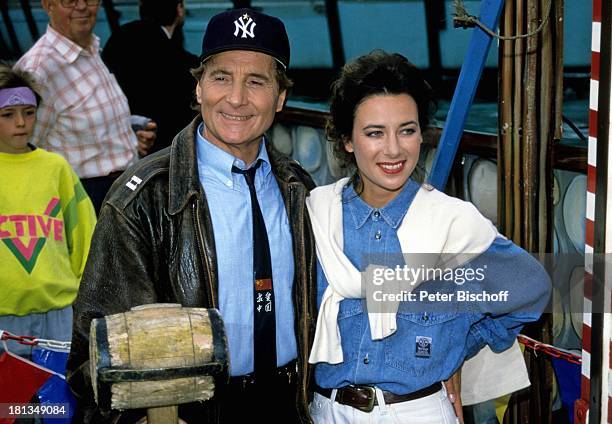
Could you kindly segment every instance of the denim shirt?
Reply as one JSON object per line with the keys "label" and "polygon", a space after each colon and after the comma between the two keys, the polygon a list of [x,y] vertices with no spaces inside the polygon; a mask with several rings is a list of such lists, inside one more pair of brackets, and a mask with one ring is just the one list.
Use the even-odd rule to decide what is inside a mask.
{"label": "denim shirt", "polygon": [[[315,381],[322,388],[338,388],[351,384],[363,384],[374,385],[397,394],[407,394],[449,378],[462,364],[464,360],[474,355],[487,343],[494,352],[504,351],[513,344],[524,323],[537,320],[547,304],[550,291],[549,277],[541,265],[526,252],[502,237],[497,237],[488,250],[461,267],[477,269],[485,267],[484,279],[465,288],[473,293],[509,290],[508,300],[504,302],[446,302],[443,307],[432,308],[434,313],[422,305],[415,307],[411,302],[401,301],[397,315],[397,332],[381,340],[372,341],[365,299],[344,299],[340,305],[338,321],[344,358],[344,362],[333,365],[325,363],[316,364]],[[363,262],[364,255],[373,253],[394,254],[401,252],[397,231],[419,188],[418,184],[409,180],[398,196],[382,208],[372,208],[357,195],[352,186],[346,186],[342,194],[344,254],[362,272],[368,264]],[[318,304],[328,284],[320,265],[318,264]],[[424,355],[418,344],[424,337],[429,343],[429,349]],[[430,283],[426,282],[417,287],[415,293],[425,289],[432,294]],[[447,283],[444,287],[456,290],[462,286]]]}
{"label": "denim shirt", "polygon": [[[202,125],[197,132],[196,148],[199,177],[206,195],[211,217],[217,254],[219,285],[219,309],[225,325],[230,357],[230,375],[235,376],[253,372],[253,357],[254,284],[251,200],[248,186],[243,175],[231,172],[232,165],[245,170],[245,163],[202,138]],[[297,357],[297,343],[295,334],[292,292],[294,273],[294,263],[291,232],[283,198],[272,170],[263,140],[257,157],[263,162],[256,172],[255,187],[268,235],[271,256],[275,305],[276,327],[277,366],[282,366]]]}

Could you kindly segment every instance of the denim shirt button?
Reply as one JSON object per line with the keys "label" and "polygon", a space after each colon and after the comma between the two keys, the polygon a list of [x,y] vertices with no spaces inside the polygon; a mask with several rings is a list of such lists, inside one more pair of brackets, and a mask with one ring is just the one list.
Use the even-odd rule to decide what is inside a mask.
{"label": "denim shirt button", "polygon": [[376,221],[378,220],[380,216],[380,212],[378,211],[374,211],[373,214],[373,220]]}
{"label": "denim shirt button", "polygon": [[422,319],[424,321],[428,321],[429,318],[427,314],[425,313],[424,312]]}
{"label": "denim shirt button", "polygon": [[375,238],[376,240],[380,240],[382,236],[381,232],[379,229],[375,234]]}
{"label": "denim shirt button", "polygon": [[367,365],[368,363],[369,365],[369,359],[367,355],[366,356],[363,360],[363,363]]}

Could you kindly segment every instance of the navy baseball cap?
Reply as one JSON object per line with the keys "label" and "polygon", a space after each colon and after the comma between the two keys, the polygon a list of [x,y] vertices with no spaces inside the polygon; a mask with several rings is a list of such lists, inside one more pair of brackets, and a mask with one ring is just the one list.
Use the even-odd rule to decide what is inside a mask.
{"label": "navy baseball cap", "polygon": [[286,68],[289,66],[290,56],[290,47],[288,37],[284,25],[280,19],[246,8],[229,10],[213,16],[207,26],[202,43],[202,53],[200,57],[201,63],[216,53],[233,50],[247,50],[265,53],[273,57]]}

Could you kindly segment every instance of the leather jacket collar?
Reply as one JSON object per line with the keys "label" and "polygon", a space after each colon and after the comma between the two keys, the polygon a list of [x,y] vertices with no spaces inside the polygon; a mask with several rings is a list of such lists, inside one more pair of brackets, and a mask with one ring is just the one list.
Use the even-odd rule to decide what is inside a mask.
{"label": "leather jacket collar", "polygon": [[201,191],[201,187],[197,165],[195,132],[202,121],[202,118],[199,114],[190,124],[177,134],[172,143],[169,166],[169,198],[168,213],[173,216],[184,209],[193,195],[200,196]]}

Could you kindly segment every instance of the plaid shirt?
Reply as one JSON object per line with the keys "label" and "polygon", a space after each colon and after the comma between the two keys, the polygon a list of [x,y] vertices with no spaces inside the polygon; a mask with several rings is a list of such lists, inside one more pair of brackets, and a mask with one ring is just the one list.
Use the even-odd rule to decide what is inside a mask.
{"label": "plaid shirt", "polygon": [[125,170],[129,164],[137,158],[137,139],[130,125],[130,112],[127,100],[116,81],[102,61],[99,54],[99,37],[93,36],[93,44],[85,50],[49,26],[46,32],[24,56],[16,63],[16,67],[34,73],[41,86],[43,100],[39,106],[33,140],[36,145],[63,155],[74,168],[79,177],[84,178],[104,176],[112,172]]}

